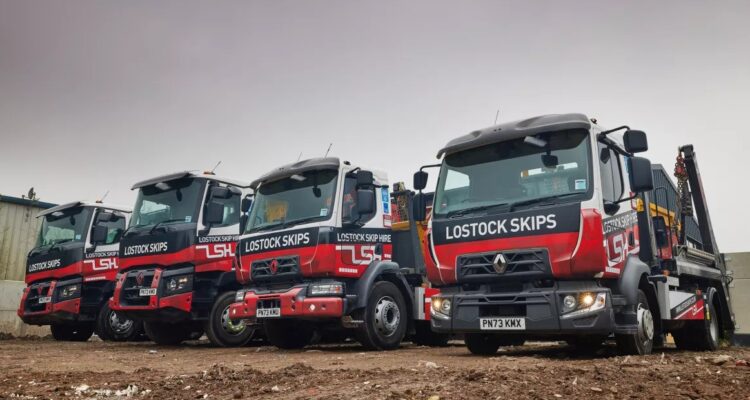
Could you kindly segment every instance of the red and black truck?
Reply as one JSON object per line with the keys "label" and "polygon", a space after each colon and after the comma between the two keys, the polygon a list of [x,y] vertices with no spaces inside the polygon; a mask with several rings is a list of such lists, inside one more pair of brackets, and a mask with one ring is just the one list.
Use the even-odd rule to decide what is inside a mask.
{"label": "red and black truck", "polygon": [[111,307],[124,315],[143,321],[146,334],[156,343],[173,345],[205,333],[212,343],[222,346],[240,346],[251,340],[254,331],[243,324],[233,323],[228,317],[228,309],[240,285],[235,277],[235,250],[240,231],[241,205],[246,183],[217,176],[212,173],[180,172],[146,180],[135,184],[132,189],[138,190],[133,216],[119,246],[120,268]]}
{"label": "red and black truck", "polygon": [[24,289],[17,315],[26,323],[34,325],[49,325],[53,336],[56,340],[87,341],[94,332],[103,340],[120,341],[138,339],[142,334],[142,324],[110,309],[108,302],[114,291],[115,276],[118,270],[118,247],[130,214],[131,209],[102,203],[78,201],[53,207],[43,211],[38,216],[42,222],[37,244],[28,254],[25,280],[28,286]]}
{"label": "red and black truck", "polygon": [[390,194],[386,174],[330,157],[305,160],[286,165],[272,171],[253,182],[254,198],[244,232],[239,241],[237,278],[246,286],[237,291],[236,303],[231,306],[231,318],[243,321],[250,326],[264,325],[267,341],[280,348],[300,348],[311,342],[317,331],[324,338],[353,336],[369,349],[396,349],[406,336],[424,344],[445,344],[448,336],[432,334],[429,325],[429,297],[437,292],[426,284],[419,236],[426,226],[409,220],[408,212],[413,194],[400,186]]}
{"label": "red and black truck", "polygon": [[[728,287],[731,278],[716,244],[693,146],[680,147],[677,166],[678,188],[670,182],[655,187],[650,161],[636,155],[648,149],[646,133],[623,126],[607,131],[581,113],[542,116],[485,128],[452,140],[437,153],[441,161],[428,233],[425,240],[428,279],[441,293],[432,298],[432,328],[438,332],[462,334],[471,353],[492,355],[500,346],[519,344],[530,338],[560,339],[582,348],[595,349],[613,335],[622,353],[647,354],[671,332],[678,348],[712,350],[735,329]],[[687,240],[686,228],[694,217],[697,221],[699,241]],[[423,167],[414,177],[414,188],[424,189],[428,177]],[[661,194],[678,198],[658,204],[653,199]],[[425,209],[419,200],[416,209]],[[425,213],[418,210],[417,219]]]}

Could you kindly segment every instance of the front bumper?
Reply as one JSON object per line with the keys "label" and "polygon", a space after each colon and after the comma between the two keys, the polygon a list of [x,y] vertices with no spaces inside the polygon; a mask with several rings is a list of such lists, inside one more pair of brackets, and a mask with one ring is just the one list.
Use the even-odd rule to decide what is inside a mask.
{"label": "front bumper", "polygon": [[[60,290],[66,286],[75,284],[80,286],[83,281],[79,278],[75,278],[63,281],[55,281],[32,284],[24,289],[17,314],[26,324],[37,325],[48,325],[52,323],[82,321],[80,310],[81,303],[80,288],[77,297],[66,299],[60,299]],[[40,299],[49,299],[44,303],[40,303]]]}
{"label": "front bumper", "polygon": [[[559,282],[555,288],[534,288],[513,293],[461,292],[453,294],[441,294],[441,298],[451,300],[450,316],[432,311],[432,329],[437,332],[446,333],[469,333],[476,332],[499,333],[509,333],[529,335],[549,336],[575,334],[609,334],[615,330],[615,322],[610,289],[600,287],[594,282]],[[606,301],[603,308],[593,311],[572,315],[561,315],[562,299],[569,294],[577,295],[582,292],[606,293]],[[521,331],[517,330],[481,330],[481,318],[491,318],[492,317],[522,317],[525,321],[525,329]]]}
{"label": "front bumper", "polygon": [[251,322],[257,320],[257,309],[262,308],[270,309],[279,308],[279,316],[270,318],[301,318],[314,319],[339,318],[346,315],[347,305],[353,304],[352,299],[346,297],[328,296],[308,296],[308,284],[300,284],[283,291],[268,291],[257,289],[250,289],[244,292],[243,300],[232,304],[229,311],[231,320],[247,320]]}
{"label": "front bumper", "polygon": [[[184,268],[168,269],[157,268],[128,270],[118,276],[113,296],[109,303],[110,309],[122,312],[126,316],[143,319],[163,319],[173,321],[189,317],[192,309],[194,276],[194,267],[185,267]],[[167,290],[166,284],[171,277],[188,276],[191,283],[190,287],[178,292],[172,293]],[[150,289],[155,293],[141,296],[140,291]]]}

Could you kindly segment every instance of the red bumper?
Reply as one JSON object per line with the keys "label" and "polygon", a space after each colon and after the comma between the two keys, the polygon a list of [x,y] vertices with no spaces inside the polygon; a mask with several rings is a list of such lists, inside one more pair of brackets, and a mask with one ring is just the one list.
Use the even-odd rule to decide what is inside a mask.
{"label": "red bumper", "polygon": [[[43,305],[43,309],[35,311],[27,309],[27,303],[29,298],[30,288],[26,287],[23,292],[21,300],[17,314],[24,322],[34,324],[45,324],[61,320],[75,320],[80,312],[80,308],[81,298],[76,298],[62,301],[54,303],[51,301]],[[52,282],[46,293],[41,294],[43,295],[52,298],[55,291],[56,282]]]}
{"label": "red bumper", "polygon": [[343,316],[344,308],[344,299],[340,297],[305,297],[305,287],[295,287],[285,292],[279,293],[257,294],[252,291],[246,292],[243,301],[235,303],[230,306],[230,317],[233,319],[255,319],[259,302],[276,302],[280,309],[280,318],[331,318]]}
{"label": "red bumper", "polygon": [[148,303],[144,305],[131,305],[123,304],[122,297],[123,286],[125,283],[127,275],[123,273],[117,280],[113,296],[109,301],[109,305],[112,310],[119,311],[149,311],[170,308],[190,313],[192,305],[192,292],[183,293],[164,297],[159,297],[159,287],[163,270],[157,268],[154,273],[154,277],[150,286],[151,288],[156,289],[157,294],[149,296]]}

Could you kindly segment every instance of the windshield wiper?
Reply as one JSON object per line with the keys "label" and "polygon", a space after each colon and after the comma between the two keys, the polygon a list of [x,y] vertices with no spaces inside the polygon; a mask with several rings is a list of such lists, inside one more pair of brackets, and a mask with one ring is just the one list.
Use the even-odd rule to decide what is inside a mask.
{"label": "windshield wiper", "polygon": [[307,217],[289,221],[282,223],[282,229],[297,225],[314,220],[321,218],[320,216],[310,216],[312,217]]}
{"label": "windshield wiper", "polygon": [[554,200],[560,199],[572,196],[580,195],[582,193],[573,193],[569,193],[549,196],[545,196],[537,198],[515,202],[510,204],[510,212],[519,206],[531,205],[533,204],[544,205],[555,204]]}
{"label": "windshield wiper", "polygon": [[303,218],[287,221],[281,221],[263,226],[255,227],[246,232],[248,233],[265,231],[270,230],[276,228],[283,229],[306,222],[320,218],[320,216],[312,216],[310,217]]}
{"label": "windshield wiper", "polygon": [[153,234],[155,230],[161,227],[165,224],[176,222],[184,222],[184,219],[170,219],[162,221],[161,221],[157,223],[149,230],[149,234]]}
{"label": "windshield wiper", "polygon": [[448,212],[446,216],[449,218],[453,218],[463,216],[471,213],[488,210],[490,209],[497,208],[510,205],[508,203],[498,203],[494,204],[472,207],[458,210],[450,212]]}

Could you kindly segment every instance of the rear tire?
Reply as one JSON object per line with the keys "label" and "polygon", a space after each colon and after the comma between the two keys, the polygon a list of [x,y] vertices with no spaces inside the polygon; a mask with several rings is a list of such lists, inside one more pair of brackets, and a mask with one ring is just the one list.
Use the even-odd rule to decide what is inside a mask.
{"label": "rear tire", "polygon": [[83,342],[88,341],[93,334],[94,330],[93,326],[89,324],[52,324],[50,328],[54,339],[61,341],[68,341]]}
{"label": "rear tire", "polygon": [[443,347],[447,346],[450,339],[450,335],[433,332],[429,321],[416,321],[415,326],[416,332],[412,339],[413,342],[418,345],[436,347]]}
{"label": "rear tire", "polygon": [[161,345],[171,346],[178,345],[189,338],[193,331],[185,324],[174,324],[159,322],[152,322],[148,321],[144,323],[144,330],[149,339],[155,343]]}
{"label": "rear tire", "polygon": [[493,334],[473,333],[466,333],[464,339],[466,346],[471,353],[477,355],[494,355],[500,347],[501,341],[499,336]]}
{"label": "rear tire", "polygon": [[363,312],[363,325],[357,328],[356,335],[358,341],[366,348],[372,350],[392,350],[398,348],[406,333],[409,315],[402,295],[398,288],[392,283],[387,281],[380,281],[375,283],[368,297],[366,306]]}
{"label": "rear tire", "polygon": [[687,321],[683,327],[676,331],[672,332],[676,347],[681,350],[708,351],[714,351],[718,349],[720,345],[720,326],[717,312],[713,303],[714,302],[706,303],[708,314],[706,319],[699,321]]}
{"label": "rear tire", "polygon": [[616,334],[616,340],[619,352],[624,355],[646,355],[651,354],[653,347],[653,339],[655,335],[655,326],[647,298],[643,290],[638,289],[636,309],[637,315],[637,332],[633,334]]}
{"label": "rear tire", "polygon": [[268,319],[264,321],[264,326],[266,334],[266,339],[273,345],[282,349],[300,349],[305,347],[312,339],[315,331],[311,326],[303,321],[296,320],[276,319]]}
{"label": "rear tire", "polygon": [[143,328],[143,323],[140,321],[136,321],[117,314],[116,312],[110,309],[106,301],[97,315],[95,332],[104,341],[115,341],[117,342],[135,340],[141,335]]}
{"label": "rear tire", "polygon": [[209,340],[215,345],[223,347],[235,347],[244,346],[252,339],[255,329],[247,327],[243,322],[233,322],[229,317],[229,306],[234,302],[235,292],[225,292],[218,297],[211,309],[208,320],[204,322],[204,330]]}

